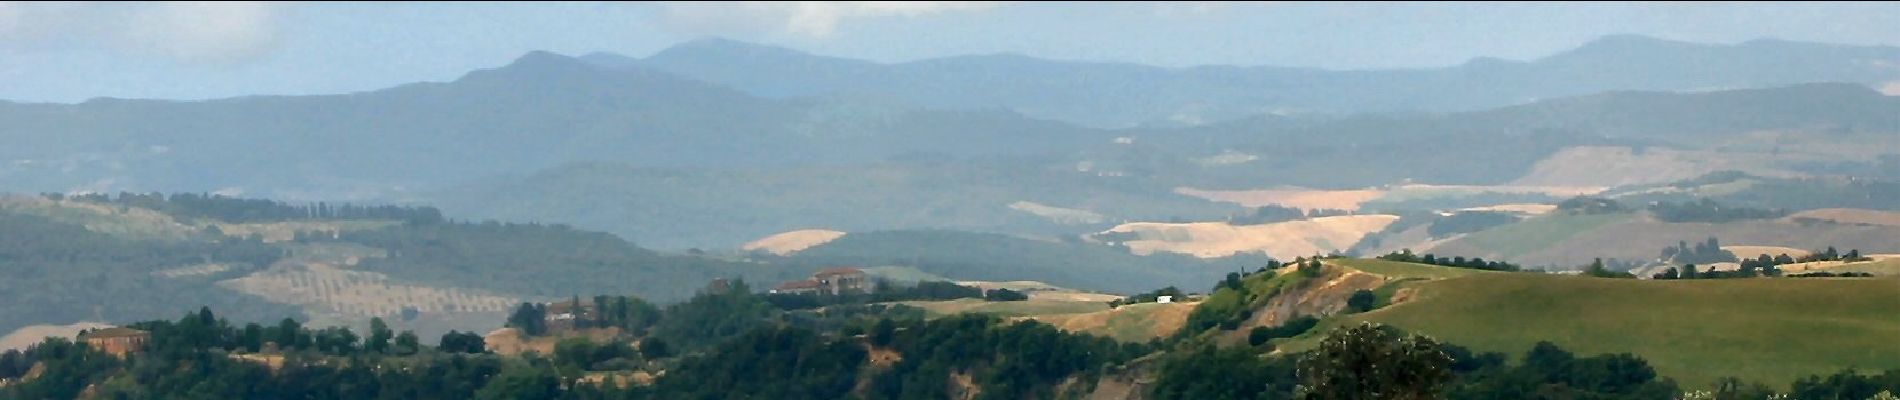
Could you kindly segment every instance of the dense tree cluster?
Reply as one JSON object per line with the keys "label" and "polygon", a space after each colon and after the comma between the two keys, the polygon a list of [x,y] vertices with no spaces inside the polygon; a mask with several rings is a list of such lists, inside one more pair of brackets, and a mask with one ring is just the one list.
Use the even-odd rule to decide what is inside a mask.
{"label": "dense tree cluster", "polygon": [[1791,274],[1786,275],[1786,277],[1795,278],[1829,278],[1836,277],[1861,278],[1874,277],[1875,275],[1871,273],[1861,272],[1837,272],[1818,271],[1816,272],[1811,272]]}
{"label": "dense tree cluster", "polygon": [[1319,319],[1312,316],[1300,316],[1288,320],[1276,327],[1256,327],[1249,331],[1248,340],[1249,344],[1256,346],[1264,344],[1274,339],[1294,337],[1306,333],[1318,325]]}
{"label": "dense tree cluster", "polygon": [[303,220],[393,220],[407,223],[430,224],[444,221],[441,212],[433,207],[419,206],[333,204],[322,202],[303,205],[295,205],[275,200],[235,198],[221,195],[182,193],[167,195],[160,193],[134,193],[122,192],[115,196],[104,194],[92,194],[69,196],[46,194],[48,198],[73,200],[151,209],[179,218],[204,218],[233,223],[277,222]]}
{"label": "dense tree cluster", "polygon": [[1024,301],[1029,299],[1027,295],[1023,293],[1005,288],[998,288],[985,291],[983,297],[985,301],[997,302]]}
{"label": "dense tree cluster", "polygon": [[1557,211],[1569,214],[1586,215],[1609,214],[1620,213],[1626,210],[1623,205],[1613,200],[1594,197],[1577,197],[1557,203]]}
{"label": "dense tree cluster", "polygon": [[923,301],[946,300],[965,298],[984,298],[986,293],[981,289],[945,281],[920,281],[913,285],[905,286],[882,280],[873,282],[874,289],[867,293],[848,292],[841,294],[820,293],[804,294],[768,294],[765,298],[778,308],[786,310],[808,309],[841,304],[858,304],[905,301]]}
{"label": "dense tree cluster", "polygon": [[1722,249],[1719,240],[1714,237],[1709,237],[1706,241],[1697,243],[1692,246],[1685,241],[1680,241],[1676,245],[1668,246],[1661,250],[1659,259],[1671,264],[1682,264],[1686,263],[1703,264],[1726,262],[1737,262],[1738,258],[1735,254],[1727,250]]}
{"label": "dense tree cluster", "polygon": [[1439,257],[1433,254],[1416,255],[1409,249],[1402,250],[1377,257],[1378,259],[1390,261],[1414,263],[1451,267],[1495,271],[1519,271],[1523,268],[1518,265],[1500,261],[1488,261],[1481,258],[1475,258],[1467,259],[1461,256],[1447,257]]}

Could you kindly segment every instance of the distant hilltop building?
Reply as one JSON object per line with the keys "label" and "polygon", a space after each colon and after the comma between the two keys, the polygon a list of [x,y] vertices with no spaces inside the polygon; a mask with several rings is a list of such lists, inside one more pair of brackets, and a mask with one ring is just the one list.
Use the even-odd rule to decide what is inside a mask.
{"label": "distant hilltop building", "polygon": [[149,332],[135,329],[120,327],[113,327],[89,331],[82,334],[78,337],[90,347],[115,356],[122,356],[139,351],[149,340],[150,336]]}
{"label": "distant hilltop building", "polygon": [[587,321],[593,321],[596,317],[597,305],[589,301],[577,300],[572,300],[547,304],[544,316],[545,325],[549,331],[564,331],[582,328]]}
{"label": "distant hilltop building", "polygon": [[769,293],[778,294],[821,294],[840,295],[848,293],[867,293],[871,291],[866,273],[858,268],[846,267],[825,268],[813,274],[812,278],[801,280],[784,282],[773,288]]}

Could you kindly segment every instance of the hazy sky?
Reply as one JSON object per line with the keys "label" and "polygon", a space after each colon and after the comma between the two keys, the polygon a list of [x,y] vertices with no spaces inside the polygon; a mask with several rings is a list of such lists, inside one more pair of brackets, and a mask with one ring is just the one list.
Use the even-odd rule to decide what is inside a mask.
{"label": "hazy sky", "polygon": [[1733,43],[1764,37],[1855,44],[1900,45],[1900,3],[1785,4],[1659,3],[1527,4],[1459,3],[1406,4],[1250,3],[955,3],[951,2],[627,3],[20,3],[0,1],[0,100],[72,102],[94,97],[200,99],[255,94],[339,93],[375,89],[409,82],[450,80],[470,70],[501,65],[530,50],[548,50],[572,55],[601,50],[642,57],[681,41],[712,35],[779,45],[816,53],[884,61],[899,61],[958,54],[1013,52],[1048,58],[1131,62],[1171,66],[1210,64],[1275,65],[1350,69],[1446,66],[1479,56],[1528,60],[1561,51],[1606,34],[1631,33],[1698,42]]}

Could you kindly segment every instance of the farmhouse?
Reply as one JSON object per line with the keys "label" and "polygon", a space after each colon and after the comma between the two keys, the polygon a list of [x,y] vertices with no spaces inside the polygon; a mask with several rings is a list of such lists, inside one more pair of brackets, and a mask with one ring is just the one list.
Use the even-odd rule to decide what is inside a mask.
{"label": "farmhouse", "polygon": [[577,300],[559,302],[547,304],[544,319],[546,327],[550,330],[571,330],[581,327],[587,321],[593,321],[596,317],[596,305],[589,302]]}
{"label": "farmhouse", "polygon": [[123,356],[140,350],[150,337],[149,332],[135,329],[120,327],[113,327],[90,331],[80,335],[80,339],[87,343],[89,347],[117,356]]}
{"label": "farmhouse", "polygon": [[769,292],[776,294],[821,294],[839,295],[850,293],[868,293],[873,289],[868,283],[868,275],[860,269],[848,267],[835,267],[825,269],[813,274],[812,278],[803,280],[783,282]]}
{"label": "farmhouse", "polygon": [[778,285],[769,292],[776,294],[815,294],[820,292],[822,285],[815,280],[806,279],[808,280],[787,281]]}

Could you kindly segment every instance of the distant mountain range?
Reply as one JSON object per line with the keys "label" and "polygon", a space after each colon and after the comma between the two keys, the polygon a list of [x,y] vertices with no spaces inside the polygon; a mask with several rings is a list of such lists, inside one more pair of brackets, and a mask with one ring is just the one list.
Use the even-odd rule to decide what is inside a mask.
{"label": "distant mountain range", "polygon": [[1757,40],[1734,45],[1699,44],[1620,34],[1597,39],[1573,50],[1526,62],[1482,58],[1448,68],[1343,71],[1298,68],[1216,66],[1165,68],[1131,64],[1058,61],[1011,54],[960,56],[891,64],[809,54],[790,49],[712,38],[682,44],[641,59],[606,53],[587,54],[581,59],[610,68],[647,67],[722,85],[764,97],[826,97],[899,102],[923,107],[969,109],[1007,108],[1034,117],[1105,128],[1147,125],[1191,125],[1263,114],[1405,112],[1446,112],[1492,108],[1546,99],[1621,90],[1674,91],[1755,88],[1814,82],[1847,82],[1874,85],[1900,79],[1900,48],[1885,46],[1847,46],[1776,40]]}
{"label": "distant mountain range", "polygon": [[[1574,146],[1699,146],[1710,137],[1756,132],[1886,134],[1900,131],[1900,100],[1867,87],[1900,78],[1900,50],[1890,47],[1853,47],[1777,41],[1703,45],[1615,35],[1565,53],[1529,62],[1480,60],[1447,69],[1340,71],[1259,67],[1160,68],[1136,65],[1052,61],[1012,55],[969,56],[890,64],[817,56],[779,48],[719,40],[690,42],[640,60],[603,53],[574,57],[534,51],[503,67],[474,71],[451,82],[418,83],[362,93],[312,96],[257,96],[204,101],[99,99],[77,104],[0,104],[0,191],[216,191],[289,200],[419,201],[441,204],[457,216],[572,223],[664,247],[732,244],[784,230],[829,226],[849,230],[946,228],[1039,235],[1077,230],[1008,206],[1021,201],[1120,219],[1215,218],[1238,210],[1172,194],[1173,187],[1242,189],[1286,185],[1347,188],[1411,181],[1445,184],[1500,184],[1520,178],[1538,162]],[[1838,169],[1878,166],[1867,163],[1821,166]]]}

